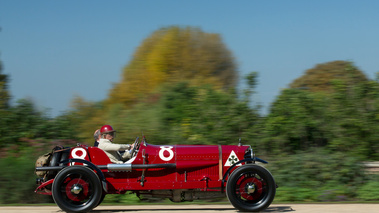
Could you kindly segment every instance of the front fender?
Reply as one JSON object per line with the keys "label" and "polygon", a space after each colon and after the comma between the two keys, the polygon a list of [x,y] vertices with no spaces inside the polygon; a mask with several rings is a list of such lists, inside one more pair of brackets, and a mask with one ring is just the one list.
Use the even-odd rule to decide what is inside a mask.
{"label": "front fender", "polygon": [[228,169],[224,175],[222,180],[225,181],[225,179],[229,174],[232,169],[238,165],[245,162],[254,162],[256,161],[267,164],[268,162],[262,159],[255,157],[254,159],[248,158],[241,160],[235,163]]}

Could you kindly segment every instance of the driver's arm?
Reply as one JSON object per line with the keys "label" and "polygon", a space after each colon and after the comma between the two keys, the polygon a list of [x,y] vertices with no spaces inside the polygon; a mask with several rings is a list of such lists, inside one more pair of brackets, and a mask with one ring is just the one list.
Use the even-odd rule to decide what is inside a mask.
{"label": "driver's arm", "polygon": [[106,142],[102,142],[104,143],[99,143],[98,147],[103,150],[106,151],[123,151],[128,150],[132,147],[130,145],[126,144],[116,144],[108,142],[108,143]]}
{"label": "driver's arm", "polygon": [[131,144],[133,145],[130,145],[129,151],[125,151],[121,156],[121,157],[123,160],[127,160],[131,158],[133,153],[131,153],[135,145],[135,143]]}
{"label": "driver's arm", "polygon": [[131,158],[132,157],[132,153],[128,152],[130,151],[126,151],[121,155],[123,156],[121,156],[123,160],[127,160]]}

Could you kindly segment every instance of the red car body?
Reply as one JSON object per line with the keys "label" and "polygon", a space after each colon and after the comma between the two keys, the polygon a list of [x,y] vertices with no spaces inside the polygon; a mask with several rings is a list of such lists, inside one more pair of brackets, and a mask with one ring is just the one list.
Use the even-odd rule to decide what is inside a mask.
{"label": "red car body", "polygon": [[38,179],[38,187],[36,193],[52,195],[54,200],[61,209],[68,212],[88,212],[100,204],[106,194],[122,194],[126,192],[134,192],[138,196],[168,197],[175,202],[183,201],[227,196],[232,204],[241,211],[260,211],[268,207],[274,199],[276,186],[273,176],[263,167],[254,163],[258,161],[268,163],[255,157],[253,151],[250,146],[242,145],[154,145],[146,143],[144,139],[140,145],[137,141],[133,157],[123,164],[113,164],[103,150],[96,147],[88,147],[83,145],[54,151],[51,155],[48,165],[36,167],[36,171],[44,171],[43,177]]}

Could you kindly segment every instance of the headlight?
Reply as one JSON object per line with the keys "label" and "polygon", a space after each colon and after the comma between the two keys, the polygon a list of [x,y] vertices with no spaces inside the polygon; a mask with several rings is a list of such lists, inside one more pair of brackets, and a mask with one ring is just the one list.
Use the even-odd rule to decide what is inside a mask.
{"label": "headlight", "polygon": [[254,159],[255,157],[255,155],[252,148],[251,147],[250,145],[245,152],[244,158],[246,159],[251,158],[249,159]]}

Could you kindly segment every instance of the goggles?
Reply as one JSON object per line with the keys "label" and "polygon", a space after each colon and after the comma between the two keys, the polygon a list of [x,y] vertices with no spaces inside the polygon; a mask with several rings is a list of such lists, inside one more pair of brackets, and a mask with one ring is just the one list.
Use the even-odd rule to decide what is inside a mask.
{"label": "goggles", "polygon": [[104,135],[109,135],[113,137],[114,139],[116,136],[116,132],[109,132],[111,133],[107,133]]}

